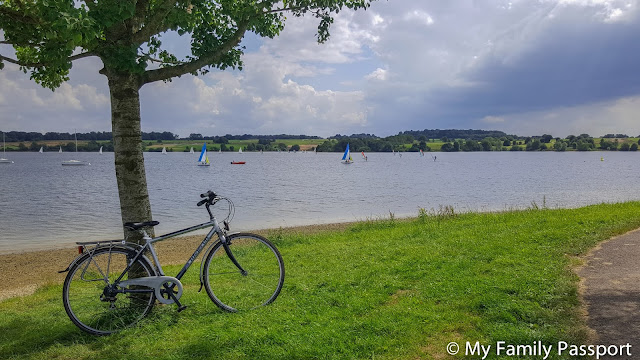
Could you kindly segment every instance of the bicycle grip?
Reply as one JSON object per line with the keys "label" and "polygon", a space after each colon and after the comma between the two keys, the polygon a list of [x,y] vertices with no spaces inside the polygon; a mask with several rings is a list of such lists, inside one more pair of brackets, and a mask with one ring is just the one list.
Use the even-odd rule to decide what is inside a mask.
{"label": "bicycle grip", "polygon": [[197,203],[197,206],[201,206],[208,201],[208,199],[204,199]]}
{"label": "bicycle grip", "polygon": [[207,193],[200,194],[201,198],[203,198],[207,197],[212,198],[216,196],[215,192],[214,194],[210,189],[208,192],[207,190]]}

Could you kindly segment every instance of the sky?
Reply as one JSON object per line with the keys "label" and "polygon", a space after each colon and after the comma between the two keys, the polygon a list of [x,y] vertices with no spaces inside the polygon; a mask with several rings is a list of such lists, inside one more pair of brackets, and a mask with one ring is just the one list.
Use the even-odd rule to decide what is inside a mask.
{"label": "sky", "polygon": [[[368,133],[386,137],[407,130],[440,129],[475,129],[496,130],[523,136],[550,134],[557,137],[586,133],[596,137],[615,132],[638,137],[640,129],[640,0],[463,0],[378,0],[366,11],[342,11],[336,16],[328,43],[318,44],[315,38],[317,23],[312,17],[287,19],[285,30],[275,39],[262,39],[251,33],[246,35],[241,45],[246,46],[243,70],[213,71],[203,76],[187,75],[168,83],[158,82],[145,85],[141,90],[142,131],[170,131],[182,136],[197,133],[207,136],[230,134],[301,134],[325,137],[340,134]],[[54,92],[41,88],[15,66],[8,63],[0,73],[0,131],[72,132],[111,131],[110,104],[106,78],[98,73],[102,63],[98,59],[88,58],[75,62],[68,81]],[[189,48],[189,39],[175,34],[166,34],[162,39],[169,49],[184,56]],[[10,54],[6,45],[0,45],[0,54]]]}

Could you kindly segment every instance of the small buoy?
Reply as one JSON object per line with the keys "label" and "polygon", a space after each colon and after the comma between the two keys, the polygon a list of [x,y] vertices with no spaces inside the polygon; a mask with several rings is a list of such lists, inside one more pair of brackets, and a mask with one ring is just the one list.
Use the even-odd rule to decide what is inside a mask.
{"label": "small buoy", "polygon": [[604,159],[605,158],[601,157],[601,161],[604,161]]}

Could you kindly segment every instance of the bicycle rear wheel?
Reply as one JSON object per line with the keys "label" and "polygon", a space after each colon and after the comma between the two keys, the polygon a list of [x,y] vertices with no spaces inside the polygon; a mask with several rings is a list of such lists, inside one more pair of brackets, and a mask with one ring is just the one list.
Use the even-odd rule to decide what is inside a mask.
{"label": "bicycle rear wheel", "polygon": [[[88,253],[71,267],[66,277],[63,287],[63,302],[65,310],[73,323],[84,331],[96,335],[107,335],[131,326],[148,314],[155,302],[155,297],[152,292],[134,293],[109,292],[109,288],[122,273],[136,252],[125,248],[97,248],[90,257]],[[136,277],[143,277],[156,275],[152,266],[146,258],[140,257],[129,271],[136,271]],[[122,280],[126,280],[130,274],[126,274]]]}
{"label": "bicycle rear wheel", "polygon": [[221,242],[217,242],[205,260],[204,269],[204,282],[207,293],[214,303],[224,310],[232,312],[250,310],[273,302],[279,294],[283,285],[285,272],[283,260],[277,248],[262,236],[246,233],[229,235],[227,239],[231,253],[245,272],[244,274],[232,261],[226,252]]}

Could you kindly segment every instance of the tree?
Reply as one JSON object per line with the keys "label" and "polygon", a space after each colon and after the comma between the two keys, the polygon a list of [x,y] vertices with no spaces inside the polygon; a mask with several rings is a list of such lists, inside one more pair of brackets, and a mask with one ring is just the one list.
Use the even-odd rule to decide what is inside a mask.
{"label": "tree", "polygon": [[[187,74],[205,74],[212,69],[242,68],[243,47],[239,44],[246,32],[251,31],[259,36],[273,38],[283,30],[287,14],[298,17],[310,14],[319,20],[317,40],[321,44],[328,39],[332,16],[344,8],[355,10],[368,8],[372,0],[264,0],[260,1],[202,0],[108,0],[104,1],[86,0],[73,1],[65,0],[1,0],[0,5],[0,26],[4,39],[0,39],[0,44],[14,46],[15,59],[0,54],[0,70],[6,62],[16,64],[40,85],[54,90],[67,80],[73,61],[88,57],[98,57],[104,65],[99,72],[107,78],[111,101],[111,117],[115,157],[116,176],[121,208],[122,222],[151,220],[152,216],[146,181],[140,123],[140,104],[139,91],[145,84],[172,79]],[[191,54],[182,60],[162,47],[161,36],[173,30],[191,42]],[[140,241],[139,233],[125,230],[125,239]]]}
{"label": "tree", "polygon": [[560,140],[557,140],[554,144],[554,150],[559,152],[566,151],[567,145],[564,141]]}
{"label": "tree", "polygon": [[540,142],[543,143],[550,143],[553,138],[553,136],[551,135],[545,134],[540,138]]}

